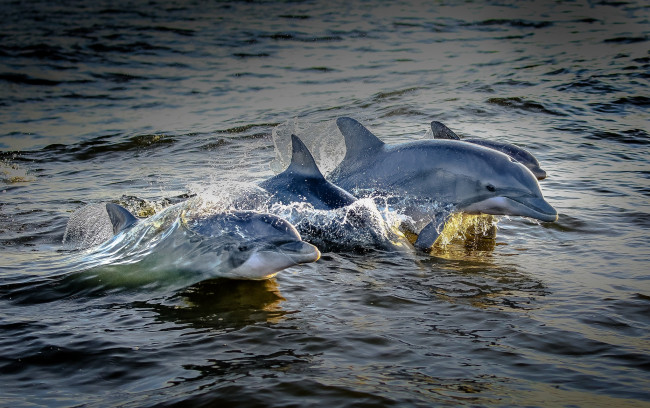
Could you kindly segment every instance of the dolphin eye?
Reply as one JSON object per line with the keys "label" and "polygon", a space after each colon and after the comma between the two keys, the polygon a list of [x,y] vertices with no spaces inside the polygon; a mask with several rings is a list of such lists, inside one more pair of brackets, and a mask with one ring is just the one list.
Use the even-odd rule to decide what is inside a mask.
{"label": "dolphin eye", "polygon": [[492,184],[488,184],[487,186],[486,184],[486,189],[491,192],[495,192],[496,191],[496,187],[493,185]]}

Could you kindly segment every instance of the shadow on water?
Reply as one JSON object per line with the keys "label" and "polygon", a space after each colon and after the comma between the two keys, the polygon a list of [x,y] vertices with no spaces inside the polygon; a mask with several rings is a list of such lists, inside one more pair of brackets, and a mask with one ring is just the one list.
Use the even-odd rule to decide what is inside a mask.
{"label": "shadow on water", "polygon": [[482,309],[493,308],[509,310],[519,309],[524,310],[534,309],[536,304],[535,299],[541,296],[545,296],[549,293],[544,282],[520,271],[516,266],[499,265],[483,255],[481,258],[469,259],[448,259],[432,257],[421,262],[422,267],[432,271],[419,283],[424,287],[434,296],[451,303],[467,303],[473,307]]}
{"label": "shadow on water", "polygon": [[[192,388],[206,377],[217,375],[219,382],[245,375],[251,368],[275,367],[281,361],[291,357],[291,352],[278,351],[269,355],[239,357],[234,351],[222,355],[222,336],[259,325],[276,324],[286,313],[280,305],[285,301],[274,279],[263,281],[211,280],[201,282],[176,292],[153,295],[136,291],[115,293],[94,291],[66,293],[65,278],[58,282],[59,288],[52,289],[53,282],[36,282],[1,286],[1,299],[13,303],[10,313],[0,315],[0,328],[4,332],[0,344],[0,371],[12,392],[4,395],[5,401],[20,401],[24,392],[38,398],[47,398],[60,394],[70,404],[88,403],[97,398],[106,401],[116,397],[105,393],[105,386],[126,386],[135,391],[126,398],[149,399],[149,393],[140,391],[150,389],[169,389],[172,393],[183,387],[175,387],[187,381]],[[45,309],[37,302],[51,300]],[[60,293],[57,300],[53,293]],[[48,291],[46,296],[38,295]]]}
{"label": "shadow on water", "polygon": [[216,279],[201,282],[180,291],[160,303],[153,301],[140,301],[132,303],[132,306],[140,309],[154,311],[157,315],[155,320],[191,326],[198,329],[235,330],[250,324],[262,322],[277,323],[287,312],[282,309],[281,304],[285,299],[281,294],[276,280],[272,279],[261,281],[253,281]]}
{"label": "shadow on water", "polygon": [[464,214],[456,214],[450,221],[427,257],[420,259],[418,263],[422,271],[420,284],[435,297],[452,303],[467,302],[473,307],[483,308],[516,309],[530,309],[535,307],[534,299],[548,294],[545,284],[540,280],[520,271],[515,262],[504,262],[504,254],[498,251],[498,247],[505,244],[497,241],[497,218],[492,216],[475,216]]}

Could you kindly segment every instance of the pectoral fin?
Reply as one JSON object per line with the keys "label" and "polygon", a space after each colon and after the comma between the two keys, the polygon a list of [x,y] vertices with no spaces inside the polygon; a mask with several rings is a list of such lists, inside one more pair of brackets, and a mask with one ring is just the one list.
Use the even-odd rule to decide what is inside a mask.
{"label": "pectoral fin", "polygon": [[443,230],[445,224],[450,217],[452,213],[446,212],[436,214],[434,220],[425,226],[420,232],[417,239],[414,244],[415,248],[426,252],[429,251]]}

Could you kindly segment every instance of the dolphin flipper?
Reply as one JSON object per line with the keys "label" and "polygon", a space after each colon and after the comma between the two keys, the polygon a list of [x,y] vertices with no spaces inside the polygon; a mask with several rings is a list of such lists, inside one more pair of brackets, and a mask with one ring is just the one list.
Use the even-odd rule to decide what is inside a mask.
{"label": "dolphin flipper", "polygon": [[435,218],[421,230],[414,245],[418,249],[424,251],[429,251],[443,230],[446,223],[453,213],[444,211],[446,212],[436,213]]}
{"label": "dolphin flipper", "polygon": [[125,208],[119,205],[111,203],[106,203],[106,210],[110,218],[111,222],[113,226],[113,232],[116,234],[129,227],[137,223],[138,219],[134,216]]}
{"label": "dolphin flipper", "polygon": [[360,156],[365,156],[370,152],[381,147],[385,144],[380,139],[357,121],[348,117],[341,117],[336,120],[337,126],[339,129],[345,140],[346,150],[344,161],[353,159]]}
{"label": "dolphin flipper", "polygon": [[434,139],[441,139],[460,140],[460,137],[442,123],[435,121],[431,121],[431,127]]}

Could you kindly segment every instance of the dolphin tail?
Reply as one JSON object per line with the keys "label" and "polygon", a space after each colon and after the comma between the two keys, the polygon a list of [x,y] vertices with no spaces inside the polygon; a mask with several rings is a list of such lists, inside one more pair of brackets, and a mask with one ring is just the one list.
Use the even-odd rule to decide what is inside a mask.
{"label": "dolphin tail", "polygon": [[460,137],[442,123],[435,121],[431,121],[431,127],[434,139],[441,139],[460,140]]}
{"label": "dolphin tail", "polygon": [[337,119],[336,124],[345,140],[346,150],[346,154],[343,161],[350,160],[359,157],[364,157],[371,151],[381,147],[385,144],[380,139],[357,121],[348,117],[341,117]]}
{"label": "dolphin tail", "polygon": [[113,232],[116,234],[125,229],[137,223],[138,219],[134,216],[125,208],[119,205],[111,203],[106,203],[106,210],[110,218],[111,222],[113,226]]}

